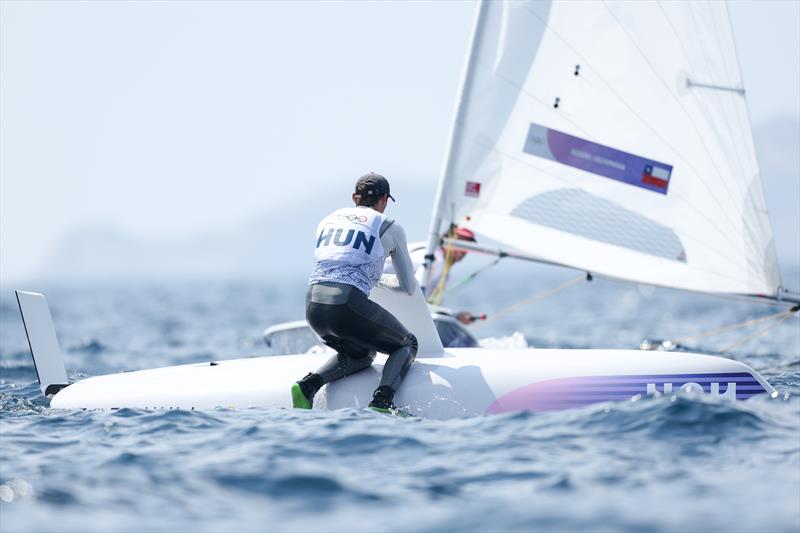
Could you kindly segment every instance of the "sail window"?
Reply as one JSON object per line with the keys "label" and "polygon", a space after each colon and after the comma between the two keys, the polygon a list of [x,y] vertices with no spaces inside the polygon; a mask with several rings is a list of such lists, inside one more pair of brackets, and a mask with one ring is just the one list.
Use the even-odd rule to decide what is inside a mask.
{"label": "sail window", "polygon": [[565,188],[537,194],[528,198],[514,208],[511,215],[529,222],[593,240],[622,247],[641,253],[674,261],[686,262],[686,255],[680,239],[673,230],[608,200],[596,196],[579,189]]}

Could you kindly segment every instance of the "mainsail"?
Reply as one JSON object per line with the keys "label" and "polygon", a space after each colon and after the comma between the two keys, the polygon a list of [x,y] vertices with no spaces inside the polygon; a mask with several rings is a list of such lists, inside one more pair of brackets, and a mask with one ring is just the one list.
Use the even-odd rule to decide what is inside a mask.
{"label": "mainsail", "polygon": [[780,292],[780,276],[756,157],[743,85],[725,2],[619,2],[594,0],[586,2],[485,1],[480,4],[445,167],[440,180],[429,244],[429,255],[448,223],[459,224],[526,256],[620,279],[702,292],[774,296]]}

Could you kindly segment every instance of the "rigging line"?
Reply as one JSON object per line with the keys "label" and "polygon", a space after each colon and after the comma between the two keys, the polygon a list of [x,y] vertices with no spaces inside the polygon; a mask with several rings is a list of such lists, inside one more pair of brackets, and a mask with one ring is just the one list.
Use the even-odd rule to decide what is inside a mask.
{"label": "rigging line", "polygon": [[[747,136],[748,130],[743,133],[735,100],[729,97],[720,99],[703,98],[703,91],[694,91],[706,123],[713,131],[719,141],[728,138],[731,143],[719,142],[720,147],[729,161],[735,160],[737,165],[736,169],[750,168],[749,164],[753,163],[749,148]],[[715,47],[723,70],[720,74],[726,81],[733,78],[729,75],[727,58],[721,47],[720,33],[714,16],[709,16],[713,30]],[[761,251],[753,241],[748,239],[743,242],[744,248],[751,255],[762,255]],[[746,201],[749,195],[741,180],[734,179],[733,185],[736,192]],[[697,19],[696,9],[689,9],[689,17],[697,35],[703,35],[709,32],[701,32]],[[715,81],[714,70],[709,62],[707,54],[703,55],[710,81]],[[682,41],[662,8],[662,10],[680,43],[685,55],[688,55]],[[730,135],[724,136],[720,134],[720,129],[717,125],[718,121],[722,121],[724,125],[723,131],[727,131]],[[721,108],[715,119],[709,111],[714,106]],[[731,114],[735,115],[739,128],[732,127]],[[752,227],[747,218],[743,217],[742,222],[743,227]],[[745,154],[740,153],[746,151],[748,167],[742,164],[742,158]],[[728,86],[733,83],[725,81]],[[708,106],[709,101],[715,105]],[[736,136],[733,132],[740,132]]]}
{"label": "rigging line", "polygon": [[[660,3],[659,4],[660,8],[682,48],[686,59],[691,69],[692,63],[687,50],[677,31]],[[706,122],[713,127],[718,138],[722,139],[717,129],[708,110],[709,105],[701,105],[700,107],[706,117]],[[704,60],[706,72],[708,72],[711,82],[716,82],[713,75],[711,65],[706,54],[702,54]],[[696,35],[703,35],[697,23],[693,9],[690,13],[690,19],[695,31]],[[709,100],[703,97],[704,94],[710,96],[711,92],[707,91],[693,91],[698,100],[702,100],[707,104]],[[739,155],[740,150],[734,148],[733,152],[739,166],[739,168],[743,168]],[[719,52],[719,56],[724,59],[724,55],[719,45],[719,39],[715,43]],[[737,186],[737,190],[744,197],[747,192]],[[727,113],[720,113],[727,124]],[[728,125],[728,130],[732,132],[741,130],[735,130]],[[718,37],[715,24],[715,36]],[[721,85],[730,85],[728,82]]]}
{"label": "rigging line", "polygon": [[[735,118],[738,128],[730,130],[739,132],[742,145],[747,152],[748,161],[754,168],[758,169],[757,161],[753,160],[753,156],[754,149],[752,135],[749,125],[745,128],[741,121],[741,114],[734,105],[734,111]],[[729,24],[727,32],[721,33],[718,26],[716,17],[711,18],[717,46],[721,58],[723,58],[723,67],[725,72],[725,76],[730,80],[735,79],[729,69],[728,61],[725,60],[727,57],[722,48],[721,42],[723,33],[727,37],[731,37],[731,46],[732,44],[732,28]],[[741,86],[744,87],[743,79],[739,76],[738,81]],[[723,117],[726,122],[729,117],[727,113],[723,113]],[[738,62],[734,50],[733,62]],[[738,100],[732,99],[726,99],[727,102],[735,102]],[[746,101],[746,94],[742,94],[741,99]],[[738,159],[739,152],[738,149],[735,153]],[[727,4],[724,7],[727,15]],[[744,190],[745,194],[750,191]],[[752,145],[753,151],[749,149]]]}
{"label": "rigging line", "polygon": [[[609,92],[616,97],[618,101],[632,113],[653,135],[661,140],[665,146],[674,152],[686,165],[694,174],[697,179],[705,188],[709,196],[719,208],[720,212],[728,221],[733,226],[735,226],[735,222],[724,208],[717,197],[712,193],[711,189],[702,177],[702,175],[694,166],[691,161],[672,145],[654,128],[641,117],[613,88],[600,74],[598,70],[593,68],[586,58],[579,52],[555,30],[550,26],[537,14],[526,8],[529,12],[539,19],[542,24],[567,47],[587,65],[593,70],[598,79],[604,84]],[[730,243],[735,247],[733,240],[715,224],[709,220],[711,227],[715,228],[720,234],[727,238]]]}
{"label": "rigging line", "polygon": [[743,345],[755,338],[762,335],[768,331],[773,329],[787,320],[791,317],[791,312],[785,316],[777,320],[772,324],[762,329],[755,332],[740,340],[723,347],[720,351],[722,353],[728,352],[733,349]]}
{"label": "rigging line", "polygon": [[[746,258],[749,263],[754,264],[754,257],[761,257],[763,253],[752,239],[742,239],[741,244],[745,253]],[[713,130],[718,139],[722,139],[720,132],[711,114],[705,106],[700,106],[708,124]],[[739,153],[744,150],[739,149],[741,142],[737,142],[732,151],[739,169],[747,168],[742,163]],[[743,204],[749,201],[749,194],[741,187],[742,180],[732,180],[736,185],[737,192],[741,195]],[[741,218],[742,227],[746,229],[752,227],[748,218],[743,215]],[[727,128],[732,128],[728,122],[727,119],[723,119]],[[725,117],[729,114],[724,111],[718,114]],[[728,153],[729,158],[731,153]],[[730,152],[730,150],[725,151]]]}
{"label": "rigging line", "polygon": [[[726,104],[732,101],[730,94],[712,100],[712,91],[692,90],[698,101],[698,106],[706,123],[712,130],[729,161],[735,161],[736,165],[733,171],[735,173],[750,166],[743,164],[741,152],[746,151],[746,143],[743,143],[741,135],[732,134],[738,131],[729,120],[731,114],[737,115],[735,105],[729,114]],[[748,197],[741,180],[732,180],[736,191],[743,198]],[[726,131],[730,142],[725,143],[721,131]],[[717,107],[719,111],[716,116],[711,113],[712,107]],[[718,126],[718,122],[722,122],[722,129]],[[741,98],[739,95],[734,97]]]}
{"label": "rigging line", "polygon": [[[728,20],[729,27],[731,28],[731,39],[733,46],[739,78],[744,85],[744,78],[741,71],[741,64],[739,57],[738,49],[735,36],[732,31],[733,26],[729,11],[726,3],[726,13]],[[753,154],[758,172],[759,177],[758,182],[758,186],[762,199],[766,198],[764,190],[764,185],[763,180],[760,175],[760,168],[758,154],[753,144]],[[749,129],[752,130],[752,122],[749,106],[749,101],[745,97],[744,102],[745,112]],[[771,227],[769,227],[769,210],[764,200],[763,205],[763,215],[772,234]],[[771,246],[772,256],[777,255],[774,238]],[[781,282],[780,272],[778,272],[778,282]],[[752,139],[752,131],[751,132]]]}
{"label": "rigging line", "polygon": [[[739,129],[732,128],[729,119],[729,113],[724,109],[716,115],[721,115],[721,119],[725,124],[729,132],[739,131],[739,136],[729,135],[734,142],[733,150],[726,150],[726,154],[730,158],[730,152],[733,151],[733,158],[735,158],[739,169],[750,168],[752,167],[742,165],[741,152],[747,152],[747,161],[751,166],[754,162],[750,156],[750,152],[746,134],[742,134],[742,130],[750,133],[749,127],[747,130],[743,130],[739,118],[739,114],[736,109],[735,100],[728,95],[725,95],[729,97],[721,100],[724,108],[729,108],[724,103],[734,103],[733,109],[733,113],[736,117]],[[713,27],[716,48],[724,69],[723,77],[730,81],[731,77],[728,71],[728,66],[721,45],[715,17],[711,16],[709,18]],[[709,111],[707,105],[700,106],[706,118],[706,122],[713,127],[718,139],[722,138]],[[696,11],[693,9],[689,9],[689,17],[697,35],[702,35],[706,33],[701,31],[697,19]],[[737,190],[744,200],[748,198],[748,192],[740,180],[733,180]],[[706,70],[709,74],[711,81],[714,81],[711,65],[708,60],[708,55],[703,53],[703,58],[706,66]],[[701,96],[706,93],[710,99],[711,91],[693,91],[697,96],[698,100],[703,100],[706,104],[709,100]],[[745,241],[745,244],[754,255],[760,255],[760,252],[751,241]],[[728,80],[722,85],[733,85]],[[743,219],[745,223],[742,225],[748,226],[747,219]],[[745,99],[743,95],[738,98]],[[756,163],[755,167],[757,170],[758,166]],[[712,102],[717,102],[717,100],[712,100]],[[739,83],[742,83],[740,78]]]}
{"label": "rigging line", "polygon": [[776,319],[785,315],[790,315],[794,312],[790,309],[780,311],[780,312],[744,321],[736,324],[724,326],[695,334],[686,336],[671,340],[673,344],[683,343],[684,341],[698,339],[713,336],[758,324],[765,321]]}
{"label": "rigging line", "polygon": [[458,288],[475,279],[478,275],[492,267],[498,264],[500,260],[507,256],[504,255],[500,255],[492,262],[483,266],[457,282],[446,288],[443,292],[447,294],[450,294]]}
{"label": "rigging line", "polygon": [[[436,286],[434,290],[428,299],[428,303],[436,305],[440,305],[443,298],[446,280],[453,262],[452,257],[456,247],[448,246],[445,249],[445,253],[443,269]],[[454,228],[451,226],[448,232],[448,238],[454,238]]]}
{"label": "rigging line", "polygon": [[625,27],[610,8],[604,0],[603,5],[634,46],[650,68],[653,73],[680,108],[688,119],[708,156],[723,186],[731,201],[731,205],[736,205],[735,199],[727,185],[727,180],[724,180],[721,172],[702,135],[701,134],[697,125],[685,107],[669,88],[669,86],[658,73],[654,66],[638,44],[628,32]]}
{"label": "rigging line", "polygon": [[771,300],[757,297],[752,295],[744,294],[720,293],[700,293],[722,299],[738,302],[755,304],[775,307],[775,306],[783,304],[784,306],[790,302],[782,302],[779,300]]}
{"label": "rigging line", "polygon": [[[464,141],[483,146],[519,163],[532,168],[558,181],[561,181],[577,188],[581,188],[576,183],[564,177],[557,176],[531,163],[513,155],[503,151],[487,142],[476,139],[465,138]],[[708,250],[712,250],[718,254],[721,258],[730,263],[735,263],[737,258],[731,258],[713,245],[704,243],[696,238],[690,233],[686,233],[672,229],[682,238],[697,243]],[[703,269],[693,265],[693,269],[723,278],[741,283],[740,279],[732,277],[716,272]],[[691,206],[687,201],[687,205]]]}
{"label": "rigging line", "polygon": [[553,295],[578,283],[586,279],[586,275],[582,273],[576,277],[569,280],[554,288],[540,292],[528,297],[487,316],[481,323],[474,324],[474,327],[479,327],[493,320],[506,315],[525,305],[529,304],[535,301],[543,299]]}
{"label": "rigging line", "polygon": [[[744,112],[747,131],[750,133],[748,141],[748,147],[752,148],[751,155],[754,160],[754,165],[759,171],[759,179],[760,177],[760,166],[758,163],[758,155],[753,141],[752,130],[752,122],[749,111],[749,100],[744,97]],[[744,87],[744,78],[741,71],[741,67],[735,35],[733,33],[733,25],[731,20],[727,2],[725,3],[725,11],[728,22],[728,28],[730,28],[730,39],[734,53],[734,59],[736,70],[738,74],[738,78]],[[763,183],[761,189],[763,197]],[[767,211],[765,204],[764,206],[765,212]]]}

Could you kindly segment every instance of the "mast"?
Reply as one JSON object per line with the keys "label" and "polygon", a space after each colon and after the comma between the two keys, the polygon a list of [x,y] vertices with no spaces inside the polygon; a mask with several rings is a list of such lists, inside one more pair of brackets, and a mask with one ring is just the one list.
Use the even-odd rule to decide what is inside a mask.
{"label": "mast", "polygon": [[481,0],[477,8],[470,45],[469,52],[462,77],[458,100],[452,125],[448,140],[448,146],[438,185],[433,209],[425,255],[423,281],[429,278],[434,256],[433,254],[441,236],[440,227],[444,218],[445,200],[445,191],[452,178],[454,157],[458,150],[461,142],[461,134],[460,129],[466,109],[466,102],[469,100],[477,55],[477,51],[480,46],[488,9],[487,8],[489,0]]}

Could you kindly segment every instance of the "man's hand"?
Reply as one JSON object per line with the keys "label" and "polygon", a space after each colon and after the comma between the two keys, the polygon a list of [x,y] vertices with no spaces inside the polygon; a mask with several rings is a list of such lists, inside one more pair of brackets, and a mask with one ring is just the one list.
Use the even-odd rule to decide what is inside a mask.
{"label": "man's hand", "polygon": [[486,319],[486,315],[480,315],[476,316],[466,311],[460,311],[456,316],[457,320],[461,323],[465,325],[471,324],[477,320],[482,320]]}
{"label": "man's hand", "polygon": [[384,288],[394,292],[400,292],[402,291],[399,280],[397,276],[393,274],[382,274],[377,284]]}

